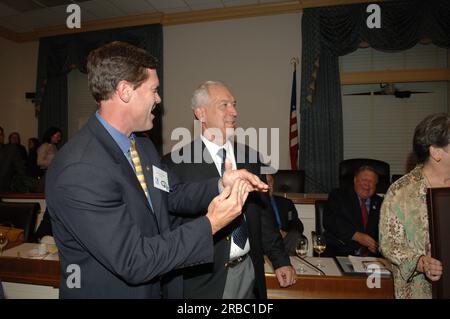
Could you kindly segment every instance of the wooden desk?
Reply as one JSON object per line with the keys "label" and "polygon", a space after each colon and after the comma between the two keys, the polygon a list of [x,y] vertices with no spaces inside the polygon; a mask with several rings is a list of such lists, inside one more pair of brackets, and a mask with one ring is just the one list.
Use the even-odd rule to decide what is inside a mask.
{"label": "wooden desk", "polygon": [[312,276],[304,275],[298,276],[296,284],[287,288],[280,288],[277,280],[274,274],[266,274],[266,281],[269,299],[394,299],[394,293],[393,282],[392,278],[382,278],[380,288],[369,289],[366,284],[367,276]]}
{"label": "wooden desk", "polygon": [[[368,289],[366,285],[366,276],[311,276],[303,275],[299,276],[295,285],[288,288],[280,288],[277,280],[274,274],[266,274],[266,280],[268,291],[268,297],[271,299],[308,299],[331,298],[355,298],[359,299],[370,298],[388,299],[394,297],[393,292],[393,282],[391,278],[381,278],[381,288]],[[43,286],[59,287],[60,273],[59,262],[50,260],[39,260],[19,258],[0,257],[0,279],[4,282],[38,285]]]}
{"label": "wooden desk", "polygon": [[59,261],[30,259],[22,258],[4,257],[0,257],[0,279],[4,282],[9,282],[38,285],[47,286],[51,286],[57,288],[59,287],[60,272]]}
{"label": "wooden desk", "polygon": [[7,192],[5,193],[0,193],[0,197],[1,199],[5,198],[10,199],[29,199],[40,200],[45,199],[45,194],[43,193],[23,193],[11,192]]}
{"label": "wooden desk", "polygon": [[324,193],[280,193],[276,192],[278,193],[273,193],[276,195],[290,199],[291,199],[294,204],[313,205],[314,205],[316,200],[321,200],[325,199],[325,201],[328,197],[328,194]]}

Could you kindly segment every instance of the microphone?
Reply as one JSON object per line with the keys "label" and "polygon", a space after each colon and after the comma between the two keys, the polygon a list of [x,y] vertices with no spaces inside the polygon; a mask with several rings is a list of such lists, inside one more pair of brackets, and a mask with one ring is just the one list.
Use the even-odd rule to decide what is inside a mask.
{"label": "microphone", "polygon": [[321,275],[326,276],[326,274],[319,268],[307,261],[306,259],[299,256],[295,256],[303,262],[308,265],[315,270],[317,270]]}

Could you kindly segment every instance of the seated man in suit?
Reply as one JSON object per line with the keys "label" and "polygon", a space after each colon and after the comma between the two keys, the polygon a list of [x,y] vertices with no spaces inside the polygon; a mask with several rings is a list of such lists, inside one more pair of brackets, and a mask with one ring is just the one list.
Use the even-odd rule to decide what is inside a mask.
{"label": "seated man in suit", "polygon": [[266,176],[269,187],[269,193],[272,207],[282,236],[286,251],[289,255],[293,256],[297,255],[295,249],[298,241],[303,235],[304,226],[298,217],[298,214],[294,204],[290,199],[284,197],[273,195],[274,175],[267,174]]}
{"label": "seated man in suit", "polygon": [[378,228],[380,208],[383,199],[375,193],[378,176],[374,168],[367,166],[362,166],[355,173],[353,188],[344,188],[333,190],[329,195],[327,204],[325,207],[323,220],[327,242],[327,251],[329,249],[339,256],[356,255],[364,256],[371,255],[378,255]]}

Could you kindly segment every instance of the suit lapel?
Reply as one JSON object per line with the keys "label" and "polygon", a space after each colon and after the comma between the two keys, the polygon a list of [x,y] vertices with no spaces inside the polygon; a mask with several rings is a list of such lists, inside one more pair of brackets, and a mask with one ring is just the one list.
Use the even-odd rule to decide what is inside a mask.
{"label": "suit lapel", "polygon": [[[198,138],[192,143],[191,152],[192,159],[194,159],[195,153],[196,150],[201,149],[202,153],[202,168],[201,172],[198,173],[205,177],[205,179],[220,176],[216,166],[210,153],[206,146],[200,138]],[[199,144],[201,144],[201,148],[200,149]]]}
{"label": "suit lapel", "polygon": [[[153,166],[156,161],[152,159],[152,154],[147,154],[143,149],[141,144],[137,138],[136,143],[137,150],[141,161],[143,172],[149,193],[150,198],[153,208],[153,212],[158,220],[158,224],[160,224],[161,216],[161,207],[162,201],[161,194],[161,190],[155,188],[153,181]],[[141,187],[142,193],[148,205],[148,201],[144,192]]]}
{"label": "suit lapel", "polygon": [[350,212],[352,213],[351,220],[355,221],[355,225],[357,229],[362,230],[364,230],[363,219],[362,221],[362,216],[359,199],[358,196],[354,190],[352,190],[352,194],[350,204],[351,202]]}

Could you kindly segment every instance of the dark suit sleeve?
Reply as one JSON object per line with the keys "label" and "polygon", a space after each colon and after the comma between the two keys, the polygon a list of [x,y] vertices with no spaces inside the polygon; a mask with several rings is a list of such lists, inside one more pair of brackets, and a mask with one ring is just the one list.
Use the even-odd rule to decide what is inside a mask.
{"label": "dark suit sleeve", "polygon": [[278,228],[274,213],[270,203],[270,199],[267,193],[255,193],[260,199],[262,206],[260,211],[261,217],[262,245],[264,253],[268,256],[275,270],[280,267],[291,265],[290,260],[285,248],[282,237]]}
{"label": "dark suit sleeve", "polygon": [[[124,199],[122,194],[123,182],[105,168],[82,163],[78,163],[65,168],[46,189],[50,213],[58,225],[54,230],[55,235],[58,239],[58,231],[68,232],[80,245],[93,256],[106,268],[130,284],[139,284],[150,280],[173,269],[213,261],[213,246],[211,230],[211,225],[206,217],[201,217],[172,231],[150,237],[144,236],[132,218],[133,214]],[[156,229],[156,225],[148,226]]]}
{"label": "dark suit sleeve", "polygon": [[171,191],[169,194],[169,211],[174,213],[190,215],[194,214],[198,214],[198,212],[204,212],[208,210],[208,207],[213,198],[219,194],[218,187],[218,182],[219,178],[213,178],[200,182],[181,182],[181,181],[174,172],[169,169],[169,183],[171,186]]}
{"label": "dark suit sleeve", "polygon": [[346,216],[345,211],[349,207],[350,203],[346,203],[343,194],[336,190],[330,193],[328,199],[327,203],[324,209],[324,220],[323,218],[324,227],[327,232],[331,233],[337,242],[336,244],[343,244],[347,245],[352,244],[352,237],[356,231],[354,224],[350,222]]}
{"label": "dark suit sleeve", "polygon": [[289,215],[288,212],[292,212],[292,218],[289,222],[288,218],[289,216],[286,216],[287,220],[288,220],[287,231],[295,230],[299,232],[301,234],[303,234],[304,228],[303,224],[299,218],[298,213],[292,200],[286,198],[286,207],[287,205],[286,214]]}

